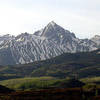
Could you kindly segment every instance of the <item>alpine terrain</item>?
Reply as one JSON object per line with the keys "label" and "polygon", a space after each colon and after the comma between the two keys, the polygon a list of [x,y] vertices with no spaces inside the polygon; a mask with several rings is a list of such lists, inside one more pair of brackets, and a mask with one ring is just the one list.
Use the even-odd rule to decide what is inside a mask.
{"label": "alpine terrain", "polygon": [[0,65],[6,65],[21,64],[30,63],[36,61],[44,60],[49,59],[53,57],[55,57],[64,53],[72,53],[81,52],[92,51],[97,49],[100,48],[100,36],[97,36],[97,35],[91,39],[80,39],[75,36],[75,34],[67,30],[66,30],[52,21],[43,29],[38,31],[33,34],[25,33],[23,33],[17,36],[12,36],[8,34],[9,35],[0,36]]}

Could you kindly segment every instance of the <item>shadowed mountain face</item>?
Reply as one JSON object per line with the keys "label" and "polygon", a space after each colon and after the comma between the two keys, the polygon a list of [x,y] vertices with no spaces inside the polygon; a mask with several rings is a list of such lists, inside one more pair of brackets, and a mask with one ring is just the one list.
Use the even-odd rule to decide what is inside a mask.
{"label": "shadowed mountain face", "polygon": [[82,52],[95,50],[99,48],[100,48],[100,44],[99,46],[100,40],[99,42],[100,37],[99,36],[95,36],[95,37],[89,40],[90,39],[80,39],[76,38],[75,34],[67,30],[66,30],[52,21],[43,29],[38,31],[33,34],[23,33],[15,37],[16,36],[5,35],[0,37],[0,64],[2,65],[6,65],[21,64],[30,63],[36,61],[44,60],[49,59],[53,57],[55,57],[64,53],[69,53]]}

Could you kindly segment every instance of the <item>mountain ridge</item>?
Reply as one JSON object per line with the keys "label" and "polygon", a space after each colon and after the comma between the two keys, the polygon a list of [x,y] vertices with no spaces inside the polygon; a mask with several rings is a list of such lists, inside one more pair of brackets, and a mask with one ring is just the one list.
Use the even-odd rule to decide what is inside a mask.
{"label": "mountain ridge", "polygon": [[17,36],[12,36],[8,34],[9,35],[0,36],[0,64],[3,65],[21,64],[30,63],[36,61],[44,60],[49,59],[55,57],[64,53],[69,53],[81,52],[92,51],[97,49],[100,48],[100,46],[99,35],[97,39],[97,36],[93,38],[89,39],[80,39],[76,37],[74,33],[64,29],[64,28],[58,25],[54,22],[52,21],[45,27],[41,30],[38,31],[33,34],[30,34],[26,32],[21,34]]}

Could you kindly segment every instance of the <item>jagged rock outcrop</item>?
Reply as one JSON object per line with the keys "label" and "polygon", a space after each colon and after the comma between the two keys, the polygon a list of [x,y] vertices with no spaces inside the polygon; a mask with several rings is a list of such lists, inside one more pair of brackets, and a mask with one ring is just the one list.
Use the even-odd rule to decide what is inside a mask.
{"label": "jagged rock outcrop", "polygon": [[66,30],[52,21],[43,29],[38,31],[33,34],[25,33],[23,33],[17,36],[5,35],[0,37],[0,64],[3,65],[21,64],[29,63],[31,62],[48,59],[62,54],[64,53],[71,52],[71,53],[96,50],[97,49],[100,47],[100,36],[97,37],[97,36],[89,40],[90,39],[80,39],[75,36],[75,34],[67,30]]}

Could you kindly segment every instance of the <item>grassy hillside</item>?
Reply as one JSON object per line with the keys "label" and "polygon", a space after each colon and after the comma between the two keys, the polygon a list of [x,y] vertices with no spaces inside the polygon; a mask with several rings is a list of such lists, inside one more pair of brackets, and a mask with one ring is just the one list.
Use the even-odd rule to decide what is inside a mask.
{"label": "grassy hillside", "polygon": [[95,50],[97,51],[89,52],[76,53],[70,54],[72,53],[67,53],[51,59],[43,61],[36,62],[22,65],[6,66],[0,66],[0,77],[2,80],[5,79],[17,78],[28,77],[35,77],[48,76],[61,78],[70,77],[75,77],[82,78],[89,77],[100,76],[100,54],[97,52],[100,52],[100,50]]}
{"label": "grassy hillside", "polygon": [[81,79],[81,81],[82,81],[86,83],[100,83],[100,77],[89,77]]}
{"label": "grassy hillside", "polygon": [[17,90],[29,90],[33,89],[31,90],[36,89],[41,89],[56,88],[70,88],[71,87],[72,88],[77,87],[81,87],[86,84],[84,84],[84,83],[78,80],[72,79],[66,78],[68,79],[60,79],[52,77],[38,77],[36,78],[23,78],[13,79],[1,81],[0,84],[9,88]]}
{"label": "grassy hillside", "polygon": [[37,77],[35,78],[23,78],[13,79],[2,81],[0,83],[2,85],[12,89],[19,90],[25,90],[30,89],[28,90],[33,89],[40,89],[52,87],[56,86],[60,84],[60,82],[65,81],[63,79],[61,80],[62,79],[57,79],[53,77]]}

